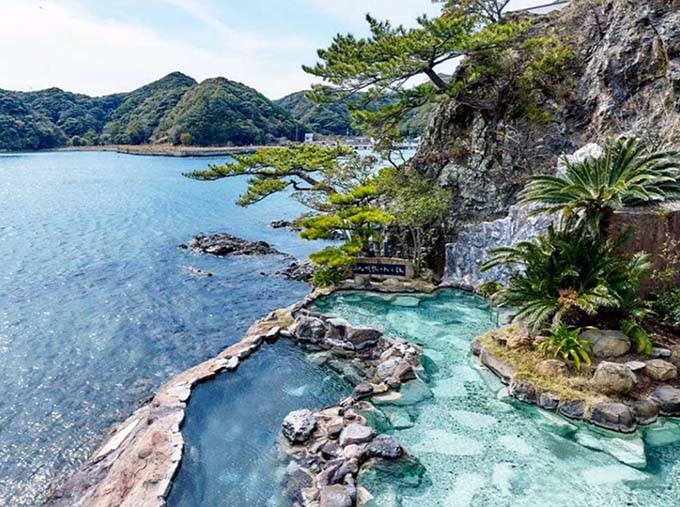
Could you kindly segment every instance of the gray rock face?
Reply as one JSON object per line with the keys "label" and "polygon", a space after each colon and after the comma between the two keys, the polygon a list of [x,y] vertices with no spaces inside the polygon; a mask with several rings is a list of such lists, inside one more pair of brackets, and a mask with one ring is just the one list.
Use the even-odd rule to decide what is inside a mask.
{"label": "gray rock face", "polygon": [[626,432],[634,432],[637,426],[634,415],[630,408],[626,405],[622,403],[600,403],[593,406],[590,421],[594,425],[615,431]]}
{"label": "gray rock face", "polygon": [[580,420],[584,417],[587,406],[586,402],[583,400],[573,399],[571,400],[565,400],[560,403],[558,407],[558,412],[562,415],[570,419],[576,420]]}
{"label": "gray rock face", "polygon": [[326,486],[320,490],[320,507],[352,507],[353,503],[352,499],[348,492],[346,487],[338,484],[334,485]]}
{"label": "gray rock face", "polygon": [[376,370],[376,374],[380,379],[384,380],[390,377],[395,371],[397,367],[400,363],[400,360],[396,358],[393,358],[379,364]]}
{"label": "gray rock face", "polygon": [[645,364],[644,374],[655,380],[662,381],[669,381],[677,378],[678,374],[677,367],[670,362],[660,359],[647,360]]}
{"label": "gray rock face", "polygon": [[[639,2],[634,5],[616,0],[605,0],[594,4],[594,8],[585,8],[578,2],[548,17],[538,19],[531,29],[538,33],[554,33],[568,36],[576,57],[565,67],[563,75],[540,93],[541,110],[550,115],[551,122],[533,121],[524,114],[515,114],[514,102],[519,98],[505,92],[508,76],[504,73],[481,81],[439,107],[424,134],[418,152],[408,165],[410,169],[425,175],[455,193],[457,198],[450,212],[450,223],[477,223],[506,215],[529,176],[536,172],[551,172],[560,154],[572,152],[587,140],[599,141],[624,133],[657,139],[667,133],[676,136],[680,105],[680,10],[672,8],[669,2]],[[486,275],[479,277],[478,265],[487,244],[481,231],[467,238],[471,247],[466,249],[464,240],[449,248],[446,266],[447,281],[483,281]],[[505,235],[505,229],[490,228],[489,235]]]}
{"label": "gray rock face", "polygon": [[366,450],[368,455],[372,457],[392,460],[400,458],[403,454],[403,448],[397,443],[395,439],[389,436],[379,436],[372,441],[368,446]]}
{"label": "gray rock face", "polygon": [[282,429],[283,434],[289,442],[296,444],[303,443],[307,441],[316,428],[317,422],[316,416],[309,410],[298,410],[287,415],[283,422]]}
{"label": "gray rock face", "polygon": [[662,415],[676,417],[680,416],[680,390],[671,386],[663,385],[655,389],[650,395],[650,399],[659,406],[659,413]]}
{"label": "gray rock face", "polygon": [[629,337],[620,331],[612,330],[599,330],[595,329],[586,331],[581,334],[581,338],[589,341],[592,345],[593,354],[597,357],[618,357],[627,354],[631,348],[631,341]]}
{"label": "gray rock face", "polygon": [[635,386],[637,380],[635,375],[627,365],[618,363],[607,362],[605,361],[599,365],[592,379],[593,385],[601,392],[608,394],[628,394]]}
{"label": "gray rock face", "polygon": [[373,429],[365,425],[357,423],[353,423],[344,428],[339,439],[340,445],[344,447],[351,444],[362,444],[368,442],[373,439],[375,433]]}
{"label": "gray rock face", "polygon": [[646,425],[654,423],[658,419],[659,408],[656,403],[649,400],[638,400],[633,403],[632,408],[634,414],[639,424]]}

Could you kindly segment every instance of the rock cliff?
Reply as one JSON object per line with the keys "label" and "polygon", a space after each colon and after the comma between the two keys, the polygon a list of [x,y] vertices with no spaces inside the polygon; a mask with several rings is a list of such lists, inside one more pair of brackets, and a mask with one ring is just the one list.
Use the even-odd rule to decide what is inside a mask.
{"label": "rock cliff", "polygon": [[[537,111],[517,110],[517,90],[508,88],[508,74],[496,75],[479,82],[454,98],[440,105],[423,138],[419,151],[410,163],[408,169],[428,176],[444,187],[452,189],[457,197],[448,217],[451,224],[487,221],[505,216],[516,201],[517,194],[532,174],[554,172],[560,155],[573,152],[592,141],[601,144],[609,137],[622,134],[635,134],[655,145],[674,143],[680,138],[680,8],[676,3],[660,0],[642,0],[634,2],[615,0],[575,0],[569,7],[545,15],[534,16],[530,34],[554,37],[570,47],[571,56],[555,78],[540,83],[531,91]],[[462,61],[457,73],[462,74],[474,61]],[[512,62],[511,70],[524,62]]]}

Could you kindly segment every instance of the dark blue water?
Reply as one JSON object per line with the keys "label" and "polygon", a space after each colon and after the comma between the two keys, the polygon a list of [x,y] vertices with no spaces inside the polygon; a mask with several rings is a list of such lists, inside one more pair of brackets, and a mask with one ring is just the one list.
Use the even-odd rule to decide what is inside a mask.
{"label": "dark blue water", "polygon": [[168,501],[169,507],[213,507],[250,506],[255,507],[292,505],[286,496],[284,480],[285,465],[277,455],[276,445],[283,419],[291,411],[303,408],[317,409],[336,404],[342,397],[350,393],[351,387],[327,369],[313,365],[305,360],[300,350],[286,340],[280,340],[274,345],[266,345],[241,365],[236,374],[225,374],[212,381],[197,387],[189,403],[183,428],[185,442],[184,457]]}
{"label": "dark blue water", "polygon": [[[0,505],[24,506],[37,504],[48,486],[75,471],[102,439],[107,428],[127,417],[141,400],[172,375],[216,353],[237,340],[254,320],[272,309],[297,301],[307,290],[306,285],[260,275],[284,266],[279,257],[221,259],[197,256],[176,247],[199,232],[226,231],[246,238],[270,241],[277,249],[302,257],[315,247],[287,231],[268,228],[271,219],[293,217],[300,208],[285,197],[275,197],[246,210],[232,204],[246,182],[231,180],[209,183],[186,180],[180,174],[222,159],[182,159],[128,156],[111,153],[44,153],[0,157]],[[189,265],[213,272],[214,278],[197,278],[186,272]]]}

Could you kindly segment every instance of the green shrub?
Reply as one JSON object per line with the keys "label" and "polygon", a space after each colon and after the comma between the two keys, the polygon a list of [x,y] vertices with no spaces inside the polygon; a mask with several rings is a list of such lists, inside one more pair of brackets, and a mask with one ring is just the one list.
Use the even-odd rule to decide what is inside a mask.
{"label": "green shrub", "polygon": [[590,354],[592,353],[590,341],[580,338],[581,328],[573,328],[563,324],[559,324],[550,328],[549,335],[546,341],[542,342],[538,349],[542,352],[551,355],[555,358],[560,358],[566,361],[573,363],[576,368],[580,369],[583,363],[590,366],[591,362]]}
{"label": "green shrub", "polygon": [[663,323],[677,330],[680,330],[680,288],[676,288],[674,289],[670,289],[655,296],[653,302],[653,309]]}
{"label": "green shrub", "polygon": [[507,286],[501,289],[493,298],[495,302],[517,309],[515,318],[526,320],[531,329],[535,331],[560,323],[581,326],[604,322],[617,326],[621,320],[641,321],[648,312],[640,303],[637,296],[641,278],[651,267],[647,256],[643,254],[628,256],[618,253],[625,238],[615,241],[599,239],[590,235],[569,230],[557,230],[551,227],[546,234],[510,247],[500,248],[491,252],[493,256],[484,266],[484,271],[497,266],[504,266],[514,271]]}
{"label": "green shrub", "polygon": [[311,281],[314,286],[320,288],[324,288],[339,285],[344,280],[343,270],[338,268],[326,268],[324,269],[320,269],[314,272]]}
{"label": "green shrub", "polygon": [[489,281],[484,283],[480,286],[478,290],[478,294],[482,297],[487,299],[492,297],[499,292],[503,288],[503,284],[499,282],[494,280],[495,281]]}

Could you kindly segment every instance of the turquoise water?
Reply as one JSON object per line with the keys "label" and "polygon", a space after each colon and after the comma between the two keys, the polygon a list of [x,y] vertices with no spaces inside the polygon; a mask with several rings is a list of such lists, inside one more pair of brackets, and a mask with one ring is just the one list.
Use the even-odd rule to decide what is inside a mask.
{"label": "turquoise water", "polygon": [[[253,321],[270,310],[298,301],[307,291],[306,285],[260,275],[283,266],[279,257],[220,259],[193,255],[176,247],[197,233],[225,231],[250,239],[267,240],[280,250],[302,257],[315,247],[287,231],[269,229],[269,220],[295,216],[299,208],[285,197],[273,198],[245,211],[232,203],[246,182],[234,180],[206,183],[185,180],[180,173],[223,160],[125,156],[113,153],[45,153],[0,156],[0,505],[22,506],[37,505],[47,487],[77,469],[103,437],[107,428],[124,419],[168,377],[213,355],[240,338]],[[213,272],[214,278],[196,278],[185,271],[189,265]]]}
{"label": "turquoise water", "polygon": [[354,323],[380,327],[389,335],[402,337],[424,346],[427,384],[434,397],[414,406],[380,405],[389,424],[384,425],[425,466],[426,474],[419,482],[389,475],[389,471],[370,471],[360,476],[360,483],[376,496],[367,507],[568,507],[677,507],[680,503],[680,430],[676,421],[667,420],[633,436],[624,437],[573,425],[548,413],[509,400],[497,380],[476,365],[469,352],[471,338],[495,326],[495,317],[483,301],[469,294],[457,291],[439,291],[434,296],[424,297],[340,293],[316,302],[319,310],[345,318]]}
{"label": "turquoise water", "polygon": [[243,362],[236,373],[221,375],[215,380],[197,387],[188,405],[183,431],[185,442],[184,457],[168,501],[169,507],[229,507],[233,506],[274,507],[291,504],[285,493],[284,475],[286,466],[277,455],[276,444],[283,419],[291,411],[303,408],[317,409],[332,405],[351,392],[351,387],[327,369],[313,365],[305,360],[300,350],[287,340],[279,340],[276,344],[263,346],[255,355]]}

